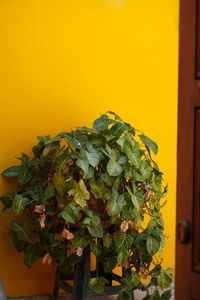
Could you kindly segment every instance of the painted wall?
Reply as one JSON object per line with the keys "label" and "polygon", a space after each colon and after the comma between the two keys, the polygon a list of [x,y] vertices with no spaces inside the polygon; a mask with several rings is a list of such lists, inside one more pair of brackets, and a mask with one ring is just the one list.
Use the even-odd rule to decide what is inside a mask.
{"label": "painted wall", "polygon": [[[164,211],[166,223],[166,232],[170,236],[164,256],[166,266],[174,266],[176,163],[177,99],[178,39],[178,0],[162,1],[110,0],[0,0],[0,109],[1,146],[0,151],[0,171],[17,162],[14,156],[19,156],[22,151],[29,154],[37,135],[53,134],[82,125],[90,125],[94,119],[107,110],[113,110],[125,120],[140,129],[159,143],[158,161],[169,182],[170,191],[168,197],[169,202]],[[7,236],[9,217],[0,215],[0,275],[3,279],[9,296],[22,296],[49,292],[52,288],[54,273],[51,268],[38,263],[30,270],[23,266],[23,256],[17,253]],[[10,191],[11,184],[0,178],[0,194]]]}

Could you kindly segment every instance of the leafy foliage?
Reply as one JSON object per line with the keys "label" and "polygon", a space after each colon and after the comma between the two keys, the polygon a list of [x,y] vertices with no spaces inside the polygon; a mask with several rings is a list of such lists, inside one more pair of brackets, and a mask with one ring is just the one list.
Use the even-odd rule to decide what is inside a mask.
{"label": "leafy foliage", "polygon": [[[125,286],[119,294],[118,299],[129,299],[131,292],[137,288],[147,291],[147,295],[144,299],[157,299],[166,300],[170,298],[170,291],[165,291],[161,294],[157,289],[151,292],[152,285],[165,289],[169,287],[172,280],[172,269],[163,270],[161,264],[162,260],[158,253],[162,250],[166,236],[164,234],[164,224],[161,211],[163,204],[162,199],[167,191],[167,186],[163,186],[163,175],[154,161],[154,157],[158,150],[157,144],[141,132],[132,127],[113,112],[109,111],[94,121],[93,128],[82,127],[70,132],[63,132],[52,138],[48,136],[38,136],[38,144],[32,148],[33,157],[29,157],[22,152],[19,165],[7,168],[1,175],[7,178],[14,177],[18,183],[18,193],[9,193],[1,196],[0,200],[4,206],[3,213],[13,211],[16,216],[24,215],[23,220],[10,222],[10,235],[17,250],[25,253],[24,263],[29,267],[38,259],[43,257],[43,262],[56,262],[63,273],[68,274],[74,265],[82,259],[84,248],[90,245],[93,252],[96,256],[98,262],[102,263],[105,273],[112,272],[117,265],[123,265],[125,269],[123,280]],[[105,277],[98,276],[90,281],[90,288],[97,292],[101,293],[108,283]],[[143,278],[149,283],[144,285]]]}

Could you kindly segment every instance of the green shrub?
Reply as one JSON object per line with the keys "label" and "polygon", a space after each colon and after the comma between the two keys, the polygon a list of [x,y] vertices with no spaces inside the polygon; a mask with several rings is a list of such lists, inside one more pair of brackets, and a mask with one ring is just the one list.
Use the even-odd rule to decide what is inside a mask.
{"label": "green shrub", "polygon": [[[3,212],[13,211],[16,216],[25,215],[25,221],[15,220],[10,223],[10,235],[17,250],[25,253],[24,263],[29,267],[39,258],[43,258],[44,262],[56,262],[63,273],[71,273],[73,265],[82,260],[82,250],[89,245],[96,256],[98,262],[102,262],[105,272],[110,272],[118,265],[122,265],[130,272],[126,272],[123,281],[127,286],[119,294],[118,299],[127,299],[132,291],[137,288],[148,291],[145,299],[170,299],[170,291],[163,293],[161,297],[158,290],[150,294],[149,289],[152,285],[168,288],[172,280],[171,269],[163,271],[161,266],[162,260],[159,254],[162,250],[166,236],[163,232],[164,226],[161,209],[164,204],[162,200],[166,193],[168,187],[163,185],[163,175],[154,159],[158,149],[157,144],[142,133],[134,128],[112,112],[108,112],[93,122],[93,128],[82,127],[70,132],[63,132],[52,138],[45,136],[38,137],[38,144],[33,147],[33,158],[28,157],[24,152],[20,159],[20,165],[14,166],[7,169],[1,174],[5,177],[16,177],[19,188],[17,193],[8,193],[0,198],[4,206]],[[96,291],[102,292],[107,281],[104,277],[98,277],[90,281],[90,287]]]}

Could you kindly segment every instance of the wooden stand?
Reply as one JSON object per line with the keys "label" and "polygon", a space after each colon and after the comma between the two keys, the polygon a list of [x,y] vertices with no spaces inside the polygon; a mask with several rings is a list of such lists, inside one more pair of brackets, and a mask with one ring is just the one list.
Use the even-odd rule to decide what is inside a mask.
{"label": "wooden stand", "polygon": [[[54,290],[52,297],[53,300],[58,296],[59,290],[60,288],[69,293],[72,294],[72,300],[86,300],[92,297],[99,297],[113,295],[118,295],[121,289],[125,287],[121,281],[121,276],[117,275],[113,273],[105,273],[102,265],[98,263],[98,276],[103,276],[109,281],[109,285],[105,287],[104,292],[100,293],[96,293],[89,288],[89,282],[90,278],[96,278],[97,276],[96,271],[90,271],[90,251],[89,247],[85,249],[84,254],[84,259],[75,266],[74,274],[66,275],[63,274],[58,271],[56,275],[55,285]],[[118,281],[122,285],[116,286],[112,286],[112,280]],[[65,280],[73,280],[74,285],[70,286]],[[134,300],[133,294],[130,299]]]}

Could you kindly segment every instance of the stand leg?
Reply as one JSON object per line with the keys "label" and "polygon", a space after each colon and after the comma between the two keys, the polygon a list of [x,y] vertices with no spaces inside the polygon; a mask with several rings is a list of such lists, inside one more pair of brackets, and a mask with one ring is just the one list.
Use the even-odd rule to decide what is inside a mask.
{"label": "stand leg", "polygon": [[73,293],[72,300],[82,300],[83,294],[83,282],[84,278],[83,273],[84,264],[84,260],[80,262],[75,266],[75,269],[73,281],[74,285],[73,289]]}
{"label": "stand leg", "polygon": [[109,286],[112,286],[112,281],[113,279],[111,274],[109,273],[105,273],[103,266],[103,265],[102,263],[98,263],[97,261],[97,266],[95,267],[99,270],[98,271],[99,276],[102,276],[106,278],[109,282]]}
{"label": "stand leg", "polygon": [[51,295],[51,299],[54,300],[56,299],[59,293],[59,288],[57,284],[57,283],[59,279],[59,275],[57,270],[56,275],[55,284],[53,292],[53,294]]}
{"label": "stand leg", "polygon": [[84,300],[88,299],[88,291],[89,287],[90,273],[90,249],[88,246],[85,251],[84,267],[83,274],[84,279],[83,282],[83,296],[82,300]]}

